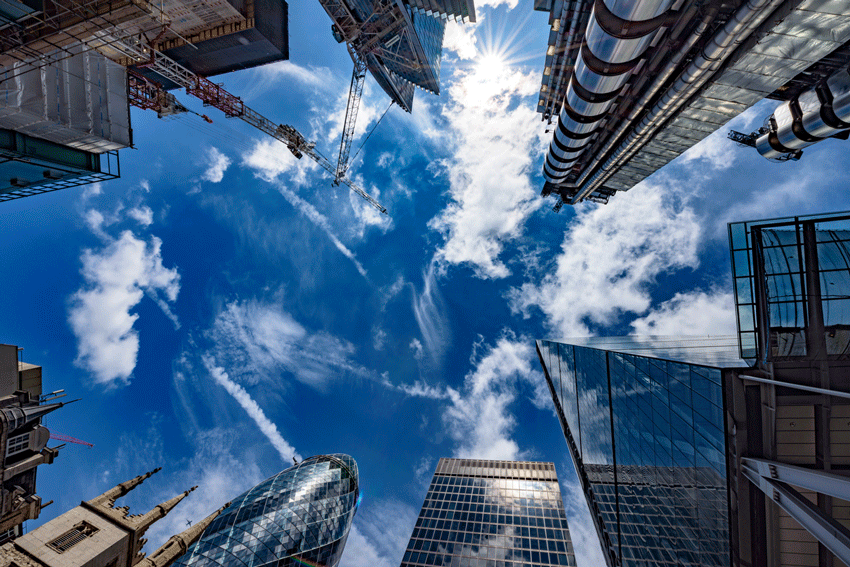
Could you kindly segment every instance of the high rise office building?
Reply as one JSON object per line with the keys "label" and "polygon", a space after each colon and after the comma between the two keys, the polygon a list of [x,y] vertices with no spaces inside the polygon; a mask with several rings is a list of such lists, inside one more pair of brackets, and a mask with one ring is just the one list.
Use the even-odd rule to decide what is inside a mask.
{"label": "high rise office building", "polygon": [[554,463],[501,461],[441,458],[438,464],[402,562],[402,567],[427,566],[463,567],[574,566],[575,559]]}
{"label": "high rise office building", "polygon": [[567,343],[537,341],[537,349],[562,428],[609,565],[789,566],[850,564],[850,298],[850,213],[735,223],[729,226],[739,332],[736,346],[722,339],[636,338],[572,340]]}
{"label": "high rise office building", "polygon": [[767,97],[783,103],[758,133],[737,138],[774,159],[828,136],[846,136],[850,124],[847,113],[848,67],[850,60],[850,3],[846,0],[734,0],[727,2],[687,2],[672,0],[535,0],[535,9],[549,13],[550,31],[538,106],[544,120],[558,120],[544,164],[544,193],[560,197],[559,204],[575,204],[584,200],[605,202],[618,191],[628,190],[757,102]]}
{"label": "high rise office building", "polygon": [[311,457],[271,477],[233,500],[228,509],[211,523],[197,542],[175,563],[175,567],[241,567],[245,565],[256,567],[284,567],[306,565],[334,567],[339,563],[358,503],[359,493],[359,480],[356,462],[349,455],[336,454]]}

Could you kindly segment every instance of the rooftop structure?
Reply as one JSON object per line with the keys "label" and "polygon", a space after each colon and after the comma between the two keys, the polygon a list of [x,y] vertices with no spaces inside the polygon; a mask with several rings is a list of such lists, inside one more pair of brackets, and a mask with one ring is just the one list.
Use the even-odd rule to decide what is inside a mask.
{"label": "rooftop structure", "polygon": [[400,567],[429,566],[466,566],[497,565],[572,566],[576,564],[554,463],[441,458],[438,464]]}
{"label": "rooftop structure", "polygon": [[[810,90],[818,91],[850,63],[850,1],[772,0],[717,2],[684,2],[680,0],[638,0],[634,2],[577,0],[536,0],[535,9],[549,13],[550,34],[538,106],[544,120],[558,122],[544,165],[544,195],[554,194],[560,198],[557,206],[589,200],[605,203],[618,191],[628,190],[761,99],[793,101],[800,97],[800,106],[812,105]],[[829,128],[812,129],[813,136],[833,136],[843,124],[825,119]],[[790,152],[803,146],[790,142],[789,133],[782,131]],[[782,151],[785,146],[770,145],[766,136],[760,146]],[[767,124],[765,133],[778,130]],[[820,95],[824,102],[829,95],[827,90]]]}
{"label": "rooftop structure", "polygon": [[336,567],[339,563],[358,504],[359,492],[359,479],[356,462],[348,455],[336,454],[310,457],[266,480],[233,500],[229,509],[208,526],[200,539],[179,558],[174,567],[276,567],[313,566]]}
{"label": "rooftop structure", "polygon": [[739,333],[736,348],[725,338],[638,338],[537,341],[538,355],[609,565],[815,565],[850,565],[850,332],[850,212],[828,215],[731,223],[729,229]]}

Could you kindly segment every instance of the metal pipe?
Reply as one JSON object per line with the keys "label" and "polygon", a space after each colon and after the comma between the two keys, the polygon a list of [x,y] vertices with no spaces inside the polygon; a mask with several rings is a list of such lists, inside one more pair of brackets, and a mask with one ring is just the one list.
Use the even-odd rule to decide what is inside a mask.
{"label": "metal pipe", "polygon": [[591,137],[602,123],[603,119],[661,26],[673,0],[596,0],[589,19],[583,43],[579,50],[576,64],[571,75],[558,123],[544,166],[544,175],[548,180],[556,183],[566,178],[572,165],[589,145]]}
{"label": "metal pipe", "polygon": [[733,52],[742,41],[748,37],[784,0],[750,0],[735,12],[733,16],[711,40],[675,83],[662,97],[626,139],[622,142],[608,159],[584,184],[584,188],[573,198],[573,202],[583,199],[606,181],[614,172],[614,167],[631,158],[640,148],[647,137],[655,133],[656,129],[684,104],[714,73]]}
{"label": "metal pipe", "polygon": [[770,129],[756,139],[756,148],[763,157],[776,160],[786,154],[798,151],[824,139],[841,133],[850,128],[850,75],[847,68],[842,68],[827,79],[823,87],[808,90],[801,94],[796,99],[780,104],[769,117]]}

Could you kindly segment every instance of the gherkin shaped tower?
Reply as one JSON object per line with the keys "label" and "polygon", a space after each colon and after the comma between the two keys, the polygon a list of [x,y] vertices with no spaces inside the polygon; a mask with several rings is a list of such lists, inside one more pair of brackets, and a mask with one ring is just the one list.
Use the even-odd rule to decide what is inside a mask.
{"label": "gherkin shaped tower", "polygon": [[270,566],[281,567],[311,565],[334,567],[338,565],[358,503],[359,485],[357,465],[352,457],[341,454],[310,457],[270,478],[233,500],[229,508],[211,523],[197,542],[175,563],[173,567],[263,567]]}

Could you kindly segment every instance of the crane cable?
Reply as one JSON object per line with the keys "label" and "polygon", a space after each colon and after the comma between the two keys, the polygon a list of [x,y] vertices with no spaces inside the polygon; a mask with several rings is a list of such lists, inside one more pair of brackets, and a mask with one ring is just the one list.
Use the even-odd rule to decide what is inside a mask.
{"label": "crane cable", "polygon": [[[354,162],[355,158],[358,156],[364,145],[388,112],[394,103],[395,102],[391,100],[390,104],[370,131],[366,137],[361,144],[354,156],[349,160],[348,165]],[[348,167],[345,168],[348,169]]]}

